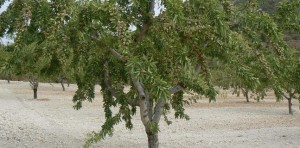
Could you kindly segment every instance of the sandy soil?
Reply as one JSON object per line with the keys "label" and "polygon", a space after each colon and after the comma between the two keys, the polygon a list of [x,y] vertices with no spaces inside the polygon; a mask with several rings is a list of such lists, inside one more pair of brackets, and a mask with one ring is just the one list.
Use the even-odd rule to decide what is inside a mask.
{"label": "sandy soil", "polygon": [[[216,103],[209,104],[206,99],[202,99],[197,103],[187,107],[186,111],[192,118],[188,121],[175,119],[171,116],[173,123],[168,127],[164,121],[161,122],[159,137],[160,139],[160,147],[171,148],[228,147],[252,147],[257,147],[300,148],[300,112],[297,101],[293,102],[294,115],[289,115],[286,101],[279,103],[271,96],[259,102],[255,102],[252,98],[250,103],[245,103],[244,99],[238,98],[230,95],[223,92]],[[104,114],[102,110],[101,94],[97,93],[93,103],[85,103],[83,108],[79,111],[73,110],[72,96],[76,90],[76,86],[72,85],[63,92],[59,84],[51,84],[41,83],[38,90],[38,100],[32,100],[32,91],[28,82],[18,82],[14,81],[9,84],[5,81],[0,81],[0,148],[33,148],[40,147],[53,148],[60,147],[73,148],[82,147],[87,133],[99,130],[104,120]],[[131,131],[126,129],[123,122],[115,127],[115,131],[114,135],[92,146],[93,147],[124,147],[133,148],[147,147],[147,140],[142,123],[138,115],[133,118],[134,127]]]}

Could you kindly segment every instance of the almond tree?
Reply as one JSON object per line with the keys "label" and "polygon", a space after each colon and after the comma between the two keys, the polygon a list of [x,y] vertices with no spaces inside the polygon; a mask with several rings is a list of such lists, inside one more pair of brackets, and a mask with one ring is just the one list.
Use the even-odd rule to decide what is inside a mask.
{"label": "almond tree", "polygon": [[9,58],[9,53],[7,51],[5,46],[0,43],[0,73],[1,77],[2,77],[6,79],[9,84],[10,82],[10,81],[12,73],[11,66],[8,64],[7,63],[8,58],[9,60],[8,56]]}
{"label": "almond tree", "polygon": [[58,28],[62,27],[65,20],[61,19],[63,11],[68,9],[63,9],[56,4],[67,3],[65,2],[50,2],[45,0],[37,1],[33,0],[25,1],[17,1],[19,0],[10,1],[2,0],[0,3],[1,5],[8,1],[10,4],[6,10],[0,14],[0,36],[11,35],[14,41],[12,45],[10,45],[13,49],[6,65],[13,68],[15,74],[27,77],[33,90],[34,98],[35,100],[37,97],[38,81],[41,79],[47,79],[64,74],[67,62],[67,58],[70,54],[70,52],[63,43],[64,42],[63,37],[61,32],[58,32]]}
{"label": "almond tree", "polygon": [[[286,66],[281,69],[280,69],[282,74],[280,75],[281,77],[280,81],[282,89],[283,89],[282,96],[286,99],[288,100],[288,104],[289,114],[293,114],[292,107],[292,99],[298,99],[300,102],[300,65],[299,54],[295,54],[293,55],[291,54],[290,58],[285,61]],[[293,56],[297,56],[298,57],[293,57]]]}
{"label": "almond tree", "polygon": [[[298,100],[300,104],[300,50],[292,49],[287,53],[285,60],[281,61],[282,66],[276,66],[279,70],[278,78],[279,78],[281,86],[283,91],[281,93],[281,98],[285,97],[288,101],[289,114],[293,114],[292,107],[292,99],[298,99]],[[293,0],[295,1],[285,2],[281,2],[281,5],[278,6],[276,11],[274,15],[274,19],[277,23],[279,28],[285,32],[290,33],[292,32],[297,34],[300,35],[300,1],[298,0]],[[299,108],[300,110],[300,105]]]}
{"label": "almond tree", "polygon": [[[184,91],[191,91],[207,97],[213,101],[217,93],[211,81],[211,74],[209,60],[214,59],[228,65],[241,80],[242,86],[250,86],[254,88],[269,86],[273,89],[278,97],[283,95],[281,86],[279,69],[283,66],[281,62],[285,60],[290,50],[283,38],[283,29],[279,27],[274,18],[267,13],[260,11],[256,1],[250,0],[247,4],[235,5],[230,0],[153,0],[141,1],[137,0],[89,1],[80,1],[64,0],[60,1],[44,0],[39,1],[33,0],[22,1],[13,0],[8,10],[0,15],[0,36],[4,33],[15,34],[16,46],[21,50],[25,47],[34,44],[34,54],[39,55],[37,59],[41,61],[42,73],[48,74],[57,70],[70,58],[72,62],[69,66],[73,69],[78,89],[73,99],[75,109],[81,109],[83,101],[93,101],[95,84],[100,83],[103,96],[105,120],[100,131],[92,133],[84,146],[88,146],[113,134],[113,126],[123,121],[128,129],[134,128],[131,119],[138,111],[148,139],[148,147],[155,148],[159,146],[158,137],[159,123],[162,116],[168,124],[168,112],[173,108],[176,118],[190,119],[184,112],[186,100],[183,96]],[[129,92],[123,92],[124,86],[130,86]],[[296,5],[299,0],[294,0],[295,3],[287,2],[285,3]],[[117,114],[112,112],[112,108],[118,108]],[[282,17],[287,15],[280,13]]]}

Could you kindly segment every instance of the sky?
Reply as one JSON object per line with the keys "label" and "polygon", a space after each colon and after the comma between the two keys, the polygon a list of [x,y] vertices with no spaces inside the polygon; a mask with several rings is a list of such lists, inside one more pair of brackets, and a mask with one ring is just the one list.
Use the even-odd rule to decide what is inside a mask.
{"label": "sky", "polygon": [[9,3],[10,2],[5,2],[4,4],[0,9],[0,13],[1,13],[8,7]]}

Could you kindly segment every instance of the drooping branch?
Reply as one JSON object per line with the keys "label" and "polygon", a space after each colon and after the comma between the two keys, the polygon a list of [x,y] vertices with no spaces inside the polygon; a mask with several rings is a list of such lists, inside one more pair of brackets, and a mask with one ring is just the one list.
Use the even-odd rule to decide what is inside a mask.
{"label": "drooping branch", "polygon": [[[146,19],[143,24],[143,26],[141,30],[138,34],[134,40],[135,43],[137,43],[141,41],[145,35],[152,23],[152,17],[154,16],[155,10],[154,11],[155,4],[155,0],[152,0],[150,4],[150,5]],[[124,62],[128,61],[126,59],[126,58],[114,49],[110,48],[107,49],[113,54],[111,55],[113,55],[118,59]],[[99,33],[96,33],[96,36],[91,35],[90,37],[94,40],[99,41],[97,42],[102,42],[97,38],[99,37]]]}
{"label": "drooping branch", "polygon": [[[110,78],[108,67],[108,63],[106,62],[105,61],[104,76],[104,82],[108,90],[111,94],[112,96],[116,98],[118,97],[116,92],[114,88],[111,83]],[[132,106],[139,106],[139,101],[137,97],[136,99],[129,101],[129,104]]]}
{"label": "drooping branch", "polygon": [[[170,92],[171,94],[175,94],[175,93],[180,91],[184,89],[184,87],[182,83],[180,81],[179,83],[171,88],[170,87]],[[199,74],[201,71],[201,65],[199,64],[198,63],[195,67],[195,75]]]}

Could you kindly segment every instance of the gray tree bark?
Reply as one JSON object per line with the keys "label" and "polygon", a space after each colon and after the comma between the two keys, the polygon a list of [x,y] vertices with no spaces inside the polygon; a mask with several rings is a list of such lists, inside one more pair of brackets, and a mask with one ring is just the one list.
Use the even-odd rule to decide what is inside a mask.
{"label": "gray tree bark", "polygon": [[37,100],[37,95],[38,81],[36,79],[32,78],[30,80],[30,84],[33,90],[34,96],[33,94],[35,100],[36,98]]}
{"label": "gray tree bark", "polygon": [[33,89],[34,95],[34,99],[37,99],[37,88],[35,88]]}
{"label": "gray tree bark", "polygon": [[288,92],[288,96],[284,94],[283,95],[288,101],[289,114],[292,115],[293,115],[292,106],[292,99],[296,97],[295,96],[296,91],[292,92],[293,91],[288,89],[287,92]]}
{"label": "gray tree bark", "polygon": [[246,97],[246,101],[249,102],[249,90],[247,89],[242,89],[242,92],[245,97]]}
{"label": "gray tree bark", "polygon": [[289,114],[293,115],[292,106],[292,101],[291,103],[292,98],[288,98],[288,102]]}
{"label": "gray tree bark", "polygon": [[148,141],[148,148],[158,148],[159,147],[158,134],[158,133],[149,132],[145,132],[147,133]]}
{"label": "gray tree bark", "polygon": [[64,80],[63,78],[60,78],[60,82],[63,89],[63,91],[65,91]]}

